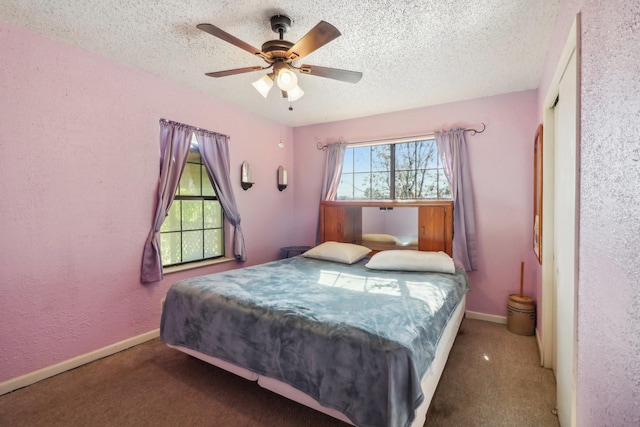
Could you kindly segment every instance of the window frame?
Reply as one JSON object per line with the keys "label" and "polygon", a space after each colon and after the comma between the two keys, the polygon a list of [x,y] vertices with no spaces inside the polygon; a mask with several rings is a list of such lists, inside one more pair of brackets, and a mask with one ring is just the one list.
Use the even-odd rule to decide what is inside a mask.
{"label": "window frame", "polygon": [[[174,208],[174,203],[188,201],[202,201],[201,216],[201,228],[196,228],[184,229],[183,208],[180,209],[179,230],[161,231],[165,223],[170,217],[168,213],[163,222],[160,232],[160,243],[162,246],[162,236],[169,234],[176,234],[180,236],[180,256],[181,262],[169,264],[164,264],[164,256],[162,268],[164,272],[178,271],[226,261],[226,248],[227,244],[226,239],[226,224],[224,211],[220,205],[219,227],[206,227],[207,220],[204,205],[204,201],[216,201],[220,203],[216,193],[215,188],[206,170],[195,134],[193,134],[189,150],[191,152],[196,152],[199,162],[194,162],[190,154],[187,158],[185,165],[180,177],[181,182],[189,164],[200,165],[199,182],[200,195],[180,195],[180,183],[178,186],[171,206],[169,212]],[[202,257],[200,258],[184,261],[184,246],[183,244],[184,232],[200,231],[202,234]],[[221,234],[222,249],[221,254],[209,257],[205,256],[205,237],[204,233],[208,230],[220,230]],[[212,189],[213,195],[203,195],[203,186],[204,178],[208,180]]]}
{"label": "window frame", "polygon": [[[350,144],[345,150],[353,150],[365,147],[370,148],[369,157],[369,170],[358,172],[356,167],[355,150],[352,158],[353,163],[350,171],[346,172],[344,161],[340,181],[335,201],[344,201],[391,200],[404,201],[447,201],[452,200],[451,189],[442,164],[434,135],[426,135],[413,137],[375,141],[367,141]],[[409,198],[405,197],[397,197],[397,181],[398,173],[403,171],[417,173],[422,171],[423,174],[432,171],[436,171],[436,191],[437,197]],[[402,144],[428,142],[435,148],[435,168],[427,163],[423,167],[418,165],[411,169],[400,169],[397,164],[396,147]],[[375,197],[376,190],[371,182],[373,174],[381,172],[373,167],[373,152],[372,148],[378,146],[389,146],[388,189],[387,197]],[[356,179],[358,174],[369,174],[370,197],[356,197]],[[341,188],[345,179],[345,175],[350,176],[351,194],[348,199],[343,191],[341,195]],[[345,151],[345,160],[349,157]],[[366,194],[366,189],[361,192]]]}

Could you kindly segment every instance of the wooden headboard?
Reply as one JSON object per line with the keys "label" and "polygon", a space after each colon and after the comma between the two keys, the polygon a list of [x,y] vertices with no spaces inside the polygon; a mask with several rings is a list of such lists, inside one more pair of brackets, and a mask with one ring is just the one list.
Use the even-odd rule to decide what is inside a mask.
{"label": "wooden headboard", "polygon": [[[452,256],[453,223],[453,201],[426,201],[422,202],[414,201],[409,202],[397,201],[321,201],[320,206],[320,242],[335,241],[363,244],[363,231],[362,208],[367,207],[390,209],[410,207],[417,208],[418,214],[418,220],[415,226],[415,235],[418,241],[416,246],[411,248],[426,251],[443,251]],[[410,248],[392,245],[381,247],[371,248],[377,250]]]}

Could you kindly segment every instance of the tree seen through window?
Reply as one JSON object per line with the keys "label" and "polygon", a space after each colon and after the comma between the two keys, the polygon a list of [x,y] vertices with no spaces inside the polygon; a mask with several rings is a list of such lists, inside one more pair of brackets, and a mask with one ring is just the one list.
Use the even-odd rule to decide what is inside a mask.
{"label": "tree seen through window", "polygon": [[386,199],[413,200],[428,200],[451,199],[450,188],[439,157],[435,140],[430,139],[392,144],[348,147],[345,152],[342,175],[337,195],[338,200]]}

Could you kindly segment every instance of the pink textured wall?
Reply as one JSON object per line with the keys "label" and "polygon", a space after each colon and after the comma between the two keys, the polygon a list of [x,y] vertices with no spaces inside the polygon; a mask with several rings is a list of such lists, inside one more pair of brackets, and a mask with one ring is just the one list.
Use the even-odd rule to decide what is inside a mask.
{"label": "pink textured wall", "polygon": [[581,177],[580,190],[581,194],[578,331],[579,346],[578,363],[578,425],[640,425],[640,287],[637,280],[640,275],[640,99],[640,3],[636,0],[622,0],[613,2],[587,1],[582,14],[582,70]]}
{"label": "pink textured wall", "polygon": [[304,177],[295,189],[295,215],[297,239],[301,245],[315,243],[321,182],[326,153],[316,149],[316,144],[340,140],[353,141],[421,134],[444,128],[478,126],[483,121],[487,126],[486,132],[473,136],[467,135],[468,148],[475,196],[479,266],[478,271],[469,274],[473,288],[468,297],[468,309],[484,313],[505,316],[508,295],[519,291],[520,262],[525,261],[525,292],[530,295],[535,292],[533,280],[535,257],[532,248],[531,232],[532,214],[532,169],[533,137],[537,125],[536,104],[536,90],[529,91],[337,122],[294,128],[295,162],[298,168],[304,165]]}
{"label": "pink textured wall", "polygon": [[[288,245],[296,179],[293,169],[292,130],[163,80],[0,21],[0,49],[3,57],[0,69],[0,181],[3,185],[0,206],[0,292],[3,298],[0,313],[0,382],[10,379],[158,328],[161,299],[170,285],[180,277],[238,267],[235,262],[166,276],[161,283],[145,287],[139,283],[142,248],[152,221],[158,171],[158,119],[162,117],[231,135],[232,179],[245,233],[249,265],[278,258],[280,246]],[[247,192],[239,187],[240,165],[243,160],[251,162],[256,185]],[[276,188],[276,169],[280,164],[289,170],[291,187],[281,193]],[[285,149],[277,148],[282,128]]]}
{"label": "pink textured wall", "polygon": [[611,2],[592,0],[562,0],[539,91],[539,114],[543,109],[542,103],[576,14],[581,13],[581,51],[582,55],[580,101],[580,192],[578,304],[577,426],[640,426],[640,287],[637,279],[640,273],[640,166],[640,54],[640,3],[636,0],[618,0]]}

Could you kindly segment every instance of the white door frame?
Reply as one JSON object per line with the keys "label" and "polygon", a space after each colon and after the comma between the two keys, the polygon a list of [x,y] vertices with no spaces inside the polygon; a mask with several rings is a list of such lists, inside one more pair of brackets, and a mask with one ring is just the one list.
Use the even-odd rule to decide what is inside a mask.
{"label": "white door frame", "polygon": [[579,14],[574,21],[566,43],[555,71],[553,79],[544,100],[543,109],[543,205],[542,210],[543,214],[542,233],[542,301],[541,324],[542,336],[541,365],[550,369],[554,366],[553,362],[555,335],[554,319],[555,305],[555,296],[554,273],[555,269],[554,254],[555,237],[554,232],[554,180],[554,154],[555,140],[554,107],[559,91],[559,83],[567,65],[577,45]]}
{"label": "white door frame", "polygon": [[[580,76],[580,14],[575,19],[555,71],[550,87],[544,99],[543,124],[543,185],[542,276],[542,305],[541,322],[542,336],[541,363],[544,367],[556,369],[556,319],[555,315],[557,302],[556,297],[555,278],[556,270],[554,247],[555,247],[554,216],[555,179],[554,175],[555,143],[554,107],[559,93],[559,85],[571,58],[575,54],[577,62],[575,73]],[[574,355],[572,371],[574,376],[574,385],[576,378],[577,362],[574,358],[577,354],[577,309],[574,320]],[[576,116],[577,120],[576,129],[576,150],[579,154],[579,91],[576,95]],[[571,398],[571,424],[575,423],[576,398],[574,386]],[[576,257],[578,253],[578,229],[579,219],[576,214]],[[578,194],[578,185],[576,185],[576,203],[579,203]],[[579,185],[579,175],[576,169],[576,181]],[[577,261],[575,275],[577,288]],[[576,168],[580,168],[577,156]]]}

